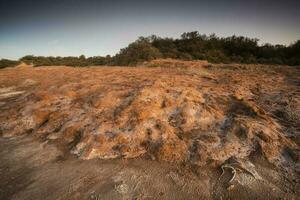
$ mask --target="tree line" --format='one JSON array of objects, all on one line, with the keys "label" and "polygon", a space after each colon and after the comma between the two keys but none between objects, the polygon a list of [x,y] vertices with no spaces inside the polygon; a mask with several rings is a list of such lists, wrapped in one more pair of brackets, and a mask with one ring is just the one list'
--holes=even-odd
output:
[{"label": "tree line", "polygon": [[213,63],[250,63],[273,64],[300,65],[300,40],[299,40],[288,46],[282,45],[274,45],[268,44],[258,45],[259,40],[255,38],[250,38],[241,36],[219,37],[214,34],[209,35],[201,34],[197,31],[183,33],[180,38],[164,38],[153,35],[148,37],[140,37],[135,41],[131,43],[126,47],[122,49],[114,56],[104,56],[86,57],[82,55],[78,57],[71,56],[67,57],[51,57],[27,55],[23,57],[18,61],[0,60],[0,67],[6,63],[10,65],[14,62],[23,62],[37,66],[49,66],[53,65],[58,66],[62,65],[71,66],[122,65],[136,65],[142,62],[160,58],[170,58],[186,60],[207,60]]},{"label": "tree line", "polygon": [[191,32],[183,33],[179,39],[167,38],[162,38],[154,35],[149,37],[141,37],[127,47],[121,50],[114,58],[116,64],[128,65],[159,58],[170,58],[188,60],[207,60],[213,63],[230,63],[234,62],[239,63],[251,63],[274,64],[300,65],[300,40],[299,40],[288,46],[282,45],[273,45],[269,44],[259,45],[258,42],[260,40],[241,36],[222,37],[218,37],[214,34],[206,35],[195,31]]},{"label": "tree line", "polygon": [[74,66],[72,67],[79,66],[77,67],[92,66],[105,65],[109,64],[111,59],[112,59],[109,55],[105,57],[99,56],[90,57],[86,57],[82,55],[78,57],[73,56],[63,57],[58,56],[58,57],[49,56],[49,57],[42,56],[38,56],[28,55],[23,57],[18,61],[24,62],[31,65],[38,66]]}]

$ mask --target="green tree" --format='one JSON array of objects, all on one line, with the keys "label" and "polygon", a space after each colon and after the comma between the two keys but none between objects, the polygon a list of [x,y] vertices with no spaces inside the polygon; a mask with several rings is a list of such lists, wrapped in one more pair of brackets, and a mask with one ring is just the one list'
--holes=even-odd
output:
[{"label": "green tree", "polygon": [[139,39],[132,43],[128,45],[128,47],[121,49],[119,53],[115,56],[114,60],[114,64],[117,65],[135,65],[140,62],[147,61],[155,59],[162,57],[162,55],[159,50],[152,45],[149,39],[149,38],[140,37]]}]

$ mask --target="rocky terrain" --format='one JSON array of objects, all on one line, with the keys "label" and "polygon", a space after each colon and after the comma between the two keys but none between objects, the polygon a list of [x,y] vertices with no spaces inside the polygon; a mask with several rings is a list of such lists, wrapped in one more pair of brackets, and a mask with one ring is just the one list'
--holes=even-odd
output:
[{"label": "rocky terrain", "polygon": [[176,199],[271,199],[278,198],[295,199],[299,196],[300,148],[300,67],[233,64],[212,64],[202,61],[156,60],[136,67],[92,67],[82,68],[60,67],[37,67],[21,66],[0,70],[0,152],[1,156],[0,175],[5,182],[0,183],[0,199]]}]

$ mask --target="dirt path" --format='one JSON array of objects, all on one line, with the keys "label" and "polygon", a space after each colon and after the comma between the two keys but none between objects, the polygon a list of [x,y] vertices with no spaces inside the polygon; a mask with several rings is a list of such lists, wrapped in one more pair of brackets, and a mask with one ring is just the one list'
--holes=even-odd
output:
[{"label": "dirt path", "polygon": [[274,169],[270,169],[266,162],[256,160],[256,165],[263,180],[256,180],[250,174],[244,173],[238,174],[236,179],[229,183],[232,176],[231,172],[227,171],[221,177],[221,168],[210,169],[180,166],[162,162],[152,161],[141,159],[119,160],[79,160],[76,158],[70,157],[66,159],[62,157],[60,152],[51,144],[41,143],[30,137],[22,137],[13,139],[1,139],[0,144],[0,199],[27,200],[46,199],[44,200],[63,199],[162,199],[259,199],[296,199],[299,194],[299,185],[296,184],[296,177],[286,177],[282,175]]},{"label": "dirt path", "polygon": [[210,196],[209,189],[208,177],[200,179],[195,174],[190,171],[178,168],[176,165],[172,166],[166,163],[161,163],[139,159],[135,160],[111,160],[107,161],[99,160],[91,160],[85,161],[74,158],[62,159],[59,151],[51,145],[47,144],[42,144],[29,138],[21,138],[12,140],[0,140],[1,149],[0,154],[1,159],[0,170],[1,181],[0,186],[0,199],[77,199],[197,199],[199,198],[206,199]]}]

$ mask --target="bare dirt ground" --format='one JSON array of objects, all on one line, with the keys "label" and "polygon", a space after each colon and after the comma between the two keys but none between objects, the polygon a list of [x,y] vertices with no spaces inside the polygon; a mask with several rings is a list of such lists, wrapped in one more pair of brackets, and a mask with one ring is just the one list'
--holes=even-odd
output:
[{"label": "bare dirt ground", "polygon": [[296,67],[228,64],[213,65],[202,61],[193,62],[170,60],[157,60],[138,67],[96,67],[82,68],[60,67],[21,67],[0,69],[0,199],[296,199],[300,196],[299,177],[300,168],[299,155],[300,133],[300,69]]}]

